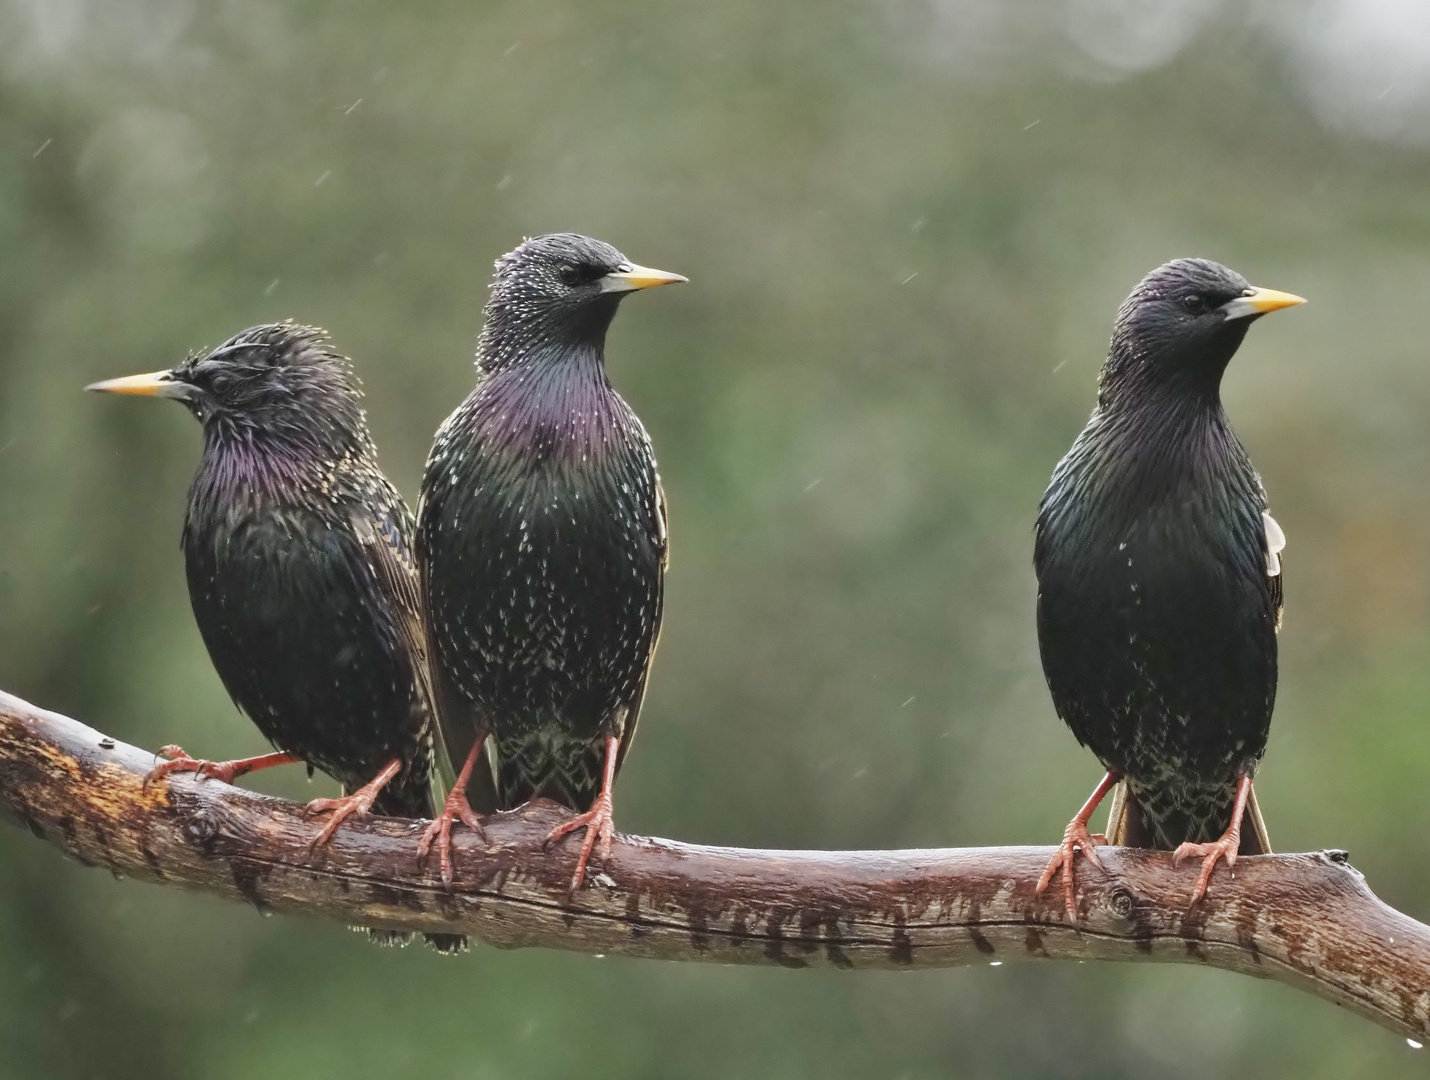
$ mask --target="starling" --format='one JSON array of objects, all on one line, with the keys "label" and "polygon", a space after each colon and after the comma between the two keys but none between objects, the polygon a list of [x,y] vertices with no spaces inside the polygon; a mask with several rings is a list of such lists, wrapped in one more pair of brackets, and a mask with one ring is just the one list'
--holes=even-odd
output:
[{"label": "starling", "polygon": [[[185,404],[203,426],[205,450],[190,490],[182,541],[192,609],[211,658],[231,698],[279,752],[224,764],[195,760],[173,746],[151,776],[184,770],[227,781],[257,769],[298,761],[322,770],[344,786],[343,798],[313,800],[308,810],[331,814],[314,845],[325,843],[346,818],[371,812],[409,818],[431,816],[432,696],[412,542],[413,519],[403,500],[379,469],[350,362],[329,347],[323,331],[289,322],[248,328],[208,355],[194,355],[174,369],[95,383],[88,390],[175,398]],[[431,935],[428,940],[445,952],[461,947],[459,935]],[[374,939],[403,944],[411,935],[373,929]]]},{"label": "starling", "polygon": [[[1075,848],[1100,867],[1088,821],[1103,796],[1120,780],[1126,789],[1116,841],[1175,851],[1174,860],[1203,859],[1192,902],[1203,894],[1217,861],[1270,850],[1252,795],[1252,774],[1265,748],[1277,684],[1277,639],[1282,609],[1281,530],[1270,516],[1263,486],[1220,403],[1220,379],[1253,319],[1304,302],[1299,296],[1252,287],[1238,274],[1209,260],[1177,259],[1147,274],[1119,309],[1093,415],[1055,471],[1041,502],[1036,528],[1037,622],[1042,663],[1058,714],[1108,773],[1068,827],[1057,853],[1037,885],[1040,893],[1060,870],[1069,919],[1076,919],[1072,878]],[[1250,799],[1253,828],[1245,838],[1240,829]]]},{"label": "starling", "polygon": [[604,369],[604,338],[621,300],[631,291],[687,280],[681,276],[635,265],[609,244],[572,233],[532,238],[497,261],[477,357],[478,385],[439,429],[427,463],[418,514],[417,543],[444,744],[452,762],[465,761],[443,809],[420,842],[422,855],[437,840],[443,879],[451,883],[450,831],[454,817],[478,829],[468,790],[482,812],[510,809],[541,795],[579,812],[549,835],[548,842],[580,827],[585,829],[571,888],[578,887],[595,844],[606,859],[612,836],[612,786],[635,730],[661,622],[667,544],[665,504],[649,437],[633,411],[613,388]]}]

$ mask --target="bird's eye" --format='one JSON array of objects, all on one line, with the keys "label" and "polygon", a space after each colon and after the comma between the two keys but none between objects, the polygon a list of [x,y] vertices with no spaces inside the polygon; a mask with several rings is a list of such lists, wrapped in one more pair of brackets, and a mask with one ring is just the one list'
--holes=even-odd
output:
[{"label": "bird's eye", "polygon": [[575,286],[581,281],[581,275],[578,269],[574,266],[568,264],[560,267],[558,271],[558,276],[562,283],[568,286]]},{"label": "bird's eye", "polygon": [[1192,314],[1200,314],[1205,310],[1206,304],[1202,297],[1196,294],[1190,294],[1185,296],[1181,299],[1181,303],[1185,310]]}]

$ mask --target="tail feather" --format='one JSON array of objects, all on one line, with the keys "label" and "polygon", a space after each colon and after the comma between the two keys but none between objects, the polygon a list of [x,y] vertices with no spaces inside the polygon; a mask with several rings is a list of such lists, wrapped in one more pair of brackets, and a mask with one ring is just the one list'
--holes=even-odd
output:
[{"label": "tail feather", "polygon": [[423,935],[427,945],[440,955],[449,956],[461,955],[469,950],[468,938],[464,935],[454,934],[429,933]]},{"label": "tail feather", "polygon": [[353,931],[366,934],[372,943],[381,947],[392,948],[402,948],[411,943],[415,936],[412,932],[405,931],[355,926],[350,926]]},{"label": "tail feather", "polygon": [[434,814],[434,799],[429,785],[425,780],[420,784],[414,783],[404,774],[400,774],[378,794],[373,802],[372,813],[377,815],[412,819],[430,817]]},{"label": "tail feather", "polygon": [[[1157,842],[1155,831],[1145,817],[1135,796],[1128,790],[1126,782],[1122,781],[1115,786],[1110,801],[1106,835],[1111,845],[1150,848],[1164,847]],[[1241,841],[1238,853],[1242,855],[1269,854],[1273,851],[1264,819],[1253,787],[1250,793],[1242,825]]]},{"label": "tail feather", "polygon": [[1250,792],[1243,823],[1243,828],[1239,854],[1246,855],[1269,854],[1273,853],[1268,831],[1256,797],[1254,785]]}]

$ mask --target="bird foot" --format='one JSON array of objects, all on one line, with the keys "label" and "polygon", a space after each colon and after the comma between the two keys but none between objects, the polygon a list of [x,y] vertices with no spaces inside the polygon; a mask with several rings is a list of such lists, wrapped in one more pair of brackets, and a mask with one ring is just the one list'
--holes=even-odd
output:
[{"label": "bird foot", "polygon": [[590,810],[576,815],[552,829],[544,842],[545,846],[580,828],[586,828],[569,891],[574,893],[580,886],[584,878],[588,860],[599,842],[599,857],[602,864],[608,860],[613,839],[613,801],[608,791],[603,790],[597,797]]},{"label": "bird foot", "polygon": [[362,789],[356,793],[339,798],[321,798],[312,800],[305,806],[305,814],[310,815],[331,812],[332,816],[309,846],[317,848],[326,844],[345,820],[351,816],[364,817],[370,813],[372,805],[377,793]]},{"label": "bird foot", "polygon": [[1108,844],[1105,834],[1089,834],[1086,822],[1076,817],[1067,826],[1061,845],[1036,884],[1035,893],[1041,896],[1061,869],[1064,904],[1070,922],[1076,922],[1078,918],[1075,897],[1074,867],[1075,853],[1080,849],[1091,863],[1103,870],[1103,865],[1095,850],[1096,846]]},{"label": "bird foot", "polygon": [[485,843],[486,837],[479,817],[472,809],[460,786],[449,791],[441,812],[428,826],[419,841],[418,848],[419,861],[425,858],[435,838],[437,842],[441,878],[445,888],[450,889],[453,881],[450,834],[454,819],[459,819]]},{"label": "bird foot", "polygon": [[1234,867],[1240,845],[1240,827],[1234,827],[1216,841],[1207,843],[1183,842],[1173,853],[1173,866],[1179,866],[1184,859],[1197,857],[1202,859],[1201,872],[1191,897],[1191,904],[1196,904],[1204,895],[1217,862],[1224,859],[1230,872]]},{"label": "bird foot", "polygon": [[146,774],[144,785],[172,773],[185,772],[197,773],[200,779],[216,779],[231,785],[238,777],[257,770],[292,763],[298,763],[300,759],[285,753],[277,753],[248,758],[219,762],[192,758],[178,745],[170,744],[161,748],[157,756],[170,759],[157,764]]},{"label": "bird foot", "polygon": [[309,815],[331,811],[333,815],[310,846],[315,848],[324,845],[329,841],[343,821],[352,816],[364,817],[370,813],[373,803],[386,784],[396,776],[401,767],[401,759],[394,759],[370,782],[351,794],[336,799],[321,798],[310,801],[304,811]]}]

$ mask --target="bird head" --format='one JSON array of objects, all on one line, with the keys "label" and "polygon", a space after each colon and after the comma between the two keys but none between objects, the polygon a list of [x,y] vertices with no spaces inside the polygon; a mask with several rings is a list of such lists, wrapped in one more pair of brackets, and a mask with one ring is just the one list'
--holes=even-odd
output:
[{"label": "bird head", "polygon": [[324,330],[288,322],[250,327],[207,354],[196,353],[174,368],[90,384],[86,389],[100,392],[173,398],[185,404],[207,430],[242,430],[324,437],[330,442],[364,429],[358,386],[347,360],[328,346]]},{"label": "bird head", "polygon": [[1239,347],[1251,322],[1267,313],[1304,303],[1303,297],[1253,286],[1239,274],[1215,262],[1194,257],[1172,260],[1147,274],[1122,304],[1115,324],[1112,349],[1104,373],[1104,383],[1129,382],[1201,386],[1215,391],[1228,362]]},{"label": "bird head", "polygon": [[599,348],[621,299],[635,291],[689,280],[683,276],[634,264],[608,243],[574,233],[557,233],[530,239],[496,261],[482,352],[489,366],[503,364],[533,345],[591,345]]}]

